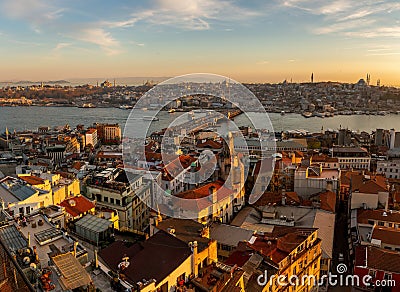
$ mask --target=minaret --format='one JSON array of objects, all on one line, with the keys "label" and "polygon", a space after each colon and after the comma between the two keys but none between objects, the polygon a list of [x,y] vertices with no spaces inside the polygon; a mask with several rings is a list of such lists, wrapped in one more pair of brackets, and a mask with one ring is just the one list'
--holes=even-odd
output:
[{"label": "minaret", "polygon": [[311,83],[313,83],[314,77],[313,72],[311,75]]}]

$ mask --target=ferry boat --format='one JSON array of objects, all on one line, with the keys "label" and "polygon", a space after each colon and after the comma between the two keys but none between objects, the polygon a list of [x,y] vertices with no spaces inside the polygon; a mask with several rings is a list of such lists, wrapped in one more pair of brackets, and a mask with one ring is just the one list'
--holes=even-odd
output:
[{"label": "ferry boat", "polygon": [[77,107],[82,108],[96,108],[96,106],[91,103],[85,103],[82,105]]},{"label": "ferry boat", "polygon": [[313,114],[310,112],[303,112],[302,115],[306,118],[311,118]]},{"label": "ferry boat", "polygon": [[167,112],[172,113],[176,112],[176,110],[172,108]]},{"label": "ferry boat", "polygon": [[131,109],[134,107],[127,105],[121,105],[120,104],[119,109],[128,110],[126,109]]},{"label": "ferry boat", "polygon": [[157,117],[147,116],[143,116],[143,120],[150,121],[159,121],[159,118]]},{"label": "ferry boat", "polygon": [[280,113],[282,116],[285,115],[285,111],[281,111],[281,113]]}]

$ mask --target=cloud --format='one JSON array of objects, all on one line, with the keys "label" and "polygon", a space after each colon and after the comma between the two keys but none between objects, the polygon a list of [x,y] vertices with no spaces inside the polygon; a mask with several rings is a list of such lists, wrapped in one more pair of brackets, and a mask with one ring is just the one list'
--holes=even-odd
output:
[{"label": "cloud", "polygon": [[41,31],[40,27],[47,22],[54,20],[61,17],[62,13],[65,9],[54,6],[54,1],[46,0],[2,0],[0,3],[0,9],[5,12],[5,15],[10,18],[26,21],[30,24],[32,30],[38,33],[42,32]]},{"label": "cloud", "polygon": [[97,45],[108,55],[115,55],[121,53],[120,44],[110,33],[101,28],[84,28],[70,36],[81,41]]},{"label": "cloud", "polygon": [[152,25],[167,26],[176,27],[185,30],[210,30],[212,21],[219,22],[227,22],[235,20],[243,20],[260,15],[259,12],[235,5],[232,1],[222,0],[187,0],[183,1],[179,0],[153,0],[151,8],[133,13],[128,19],[120,21],[108,22],[104,22],[108,27],[113,28],[131,27],[139,22],[143,22]]},{"label": "cloud", "polygon": [[356,20],[339,22],[334,23],[330,25],[320,27],[313,29],[313,32],[317,34],[328,34],[340,32],[347,31],[354,29],[358,29],[362,27],[370,27],[368,26],[376,22],[372,19],[360,19]]},{"label": "cloud", "polygon": [[257,65],[265,65],[271,63],[267,60],[264,60],[257,62]]},{"label": "cloud", "polygon": [[63,49],[72,45],[73,44],[69,43],[61,42],[60,44],[59,42],[53,50],[55,51],[59,51]]},{"label": "cloud", "polygon": [[140,43],[133,41],[128,42],[133,45],[141,47],[145,46],[145,44],[144,43]]},{"label": "cloud", "polygon": [[387,15],[393,12],[400,11],[400,2],[393,0],[362,0],[358,1],[346,0],[323,0],[319,1],[309,0],[287,0],[282,2],[283,7],[300,10],[306,13],[316,15],[322,17],[322,24],[318,28],[314,28],[310,31],[316,34],[330,34],[339,33],[344,36],[351,37],[365,38],[392,37],[399,37],[399,26],[392,17]]}]

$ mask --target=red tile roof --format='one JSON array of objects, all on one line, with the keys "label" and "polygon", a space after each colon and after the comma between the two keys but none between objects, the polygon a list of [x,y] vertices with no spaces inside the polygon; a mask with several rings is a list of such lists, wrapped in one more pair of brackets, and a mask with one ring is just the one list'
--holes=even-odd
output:
[{"label": "red tile roof", "polygon": [[277,233],[270,233],[263,236],[257,236],[256,240],[253,244],[247,243],[248,247],[258,252],[262,255],[270,259],[277,264],[287,257],[289,253],[298,247],[308,236],[307,234],[310,234],[317,229],[311,228],[304,228],[290,227],[292,228],[277,229]]},{"label": "red tile roof", "polygon": [[[254,205],[259,207],[264,206],[276,204],[277,205],[281,205],[282,201],[282,193],[272,192],[264,192],[264,193],[257,201]],[[286,201],[285,203],[289,205],[296,205],[300,204],[301,200],[297,194],[296,192],[286,192]]]},{"label": "red tile roof", "polygon": [[78,196],[70,198],[69,198],[61,202],[59,205],[65,208],[66,212],[70,214],[74,218],[78,216],[87,212],[95,207],[95,204],[89,200],[82,196]]},{"label": "red tile roof", "polygon": [[212,205],[211,200],[207,200],[203,199],[209,196],[209,189],[212,187],[216,188],[217,194],[217,201],[221,201],[229,196],[234,193],[234,191],[224,186],[224,182],[220,180],[207,184],[201,187],[176,194],[175,196],[179,198],[186,199],[180,202],[182,208],[186,208],[192,210],[203,210],[207,208]]},{"label": "red tile roof", "polygon": [[266,158],[261,161],[259,161],[257,162],[253,172],[253,175],[257,176],[260,172],[261,174],[261,175],[270,173],[273,171],[273,167],[274,159],[272,158]]},{"label": "red tile roof", "polygon": [[368,224],[368,219],[377,220],[387,222],[395,222],[400,223],[400,212],[393,211],[377,210],[368,210],[358,209],[357,212],[357,222],[359,223]]},{"label": "red tile roof", "polygon": [[335,212],[336,210],[336,195],[334,192],[330,191],[327,190],[327,191],[322,192],[312,196],[312,198],[318,197],[320,201],[320,209],[325,210],[331,212]]},{"label": "red tile roof", "polygon": [[45,182],[45,180],[39,177],[33,176],[20,176],[19,178],[26,182],[27,183],[33,186],[36,185],[44,184]]},{"label": "red tile roof", "polygon": [[223,147],[222,144],[216,141],[209,139],[202,143],[197,143],[196,147],[199,148],[206,148],[217,149],[221,149]]},{"label": "red tile roof", "polygon": [[[368,246],[366,249],[366,257],[365,259],[366,263],[366,267],[382,271],[394,273],[400,273],[400,253],[393,251],[391,251],[372,246]],[[359,260],[355,263],[360,262]]]},{"label": "red tile roof", "polygon": [[375,225],[375,226],[372,233],[372,239],[376,239],[381,240],[382,243],[399,246],[400,244],[400,230],[394,228],[386,227]]},{"label": "red tile roof", "polygon": [[203,198],[209,196],[209,188],[211,187],[215,187],[217,191],[218,199],[221,199],[226,197],[234,193],[234,191],[224,186],[224,181],[220,180],[214,182],[212,182],[205,185],[196,189],[189,190],[175,195],[176,196],[180,198],[189,199],[196,199]]}]

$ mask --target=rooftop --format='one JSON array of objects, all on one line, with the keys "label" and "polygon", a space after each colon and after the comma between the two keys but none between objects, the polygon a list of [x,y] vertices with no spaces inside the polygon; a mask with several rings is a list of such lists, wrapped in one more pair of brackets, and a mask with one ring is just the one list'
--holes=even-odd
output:
[{"label": "rooftop", "polygon": [[113,243],[99,252],[99,255],[111,270],[117,271],[123,257],[128,257],[130,263],[124,272],[127,278],[132,284],[136,284],[144,279],[149,280],[155,279],[157,283],[160,282],[185,261],[191,254],[191,250],[188,245],[177,238],[163,231],[159,231],[144,242],[135,244],[119,241]]},{"label": "rooftop", "polygon": [[159,222],[156,228],[168,233],[169,231],[173,229],[174,236],[180,240],[186,243],[196,240],[198,243],[198,250],[200,251],[204,250],[209,245],[210,239],[203,237],[201,237],[201,233],[204,227],[203,224],[193,220],[187,219],[181,219],[169,218],[160,222]]},{"label": "rooftop", "polygon": [[86,198],[82,196],[74,196],[76,197],[69,198],[61,202],[59,205],[65,208],[65,211],[71,215],[72,217],[76,217],[81,215],[91,210],[91,209],[95,208],[95,204]]},{"label": "rooftop", "polygon": [[91,283],[92,281],[89,275],[80,263],[76,257],[74,257],[72,253],[61,254],[56,256],[52,258],[53,261],[60,273],[59,281],[61,286],[64,290],[70,290],[75,289],[81,287],[85,287]]},{"label": "rooftop", "polygon": [[400,274],[400,256],[399,252],[391,251],[372,246],[357,246],[356,249],[356,261],[355,265],[358,266],[365,267],[382,271],[395,273]]},{"label": "rooftop", "polygon": [[24,184],[22,181],[15,178],[9,177],[3,178],[5,179],[0,180],[0,198],[2,198],[3,199],[5,203],[12,203],[25,200],[33,195],[38,192],[38,190]]},{"label": "rooftop", "polygon": [[[206,292],[211,291],[225,291],[225,290],[231,292],[235,291],[236,284],[244,272],[233,267],[220,263],[215,263],[210,265],[203,269],[201,275],[191,281],[196,286],[197,290]],[[237,290],[241,292],[241,289]]]},{"label": "rooftop", "polygon": [[87,214],[81,219],[75,223],[75,225],[87,230],[89,230],[98,233],[106,231],[113,223],[108,220],[100,218],[96,216],[89,214]]},{"label": "rooftop", "polygon": [[249,241],[253,235],[253,231],[234,226],[223,224],[213,224],[210,228],[210,237],[214,239],[219,243],[230,246],[236,247],[240,241]]},{"label": "rooftop", "polygon": [[394,228],[386,227],[375,225],[373,229],[371,238],[374,239],[381,241],[382,243],[399,246],[400,244],[400,230]]},{"label": "rooftop", "polygon": [[12,250],[16,251],[20,249],[25,248],[29,245],[27,241],[22,234],[18,231],[17,227],[13,224],[5,226],[1,227],[0,228],[0,239],[4,244],[6,246],[11,250]]},{"label": "rooftop", "polygon": [[357,222],[360,223],[365,224],[369,224],[368,219],[380,221],[391,222],[395,222],[400,223],[400,212],[395,211],[375,210],[368,210],[358,209],[357,212]]},{"label": "rooftop", "polygon": [[[56,255],[62,252],[66,252],[72,250],[73,240],[65,236],[65,235],[61,230],[57,229],[46,220],[43,215],[37,214],[28,218],[27,225],[26,227],[21,227],[21,231],[24,237],[28,239],[28,233],[30,238],[30,246],[35,246],[38,254],[39,260],[42,266],[43,267],[47,267],[50,256]],[[78,245],[77,250],[79,254],[87,253],[82,246]]]}]

